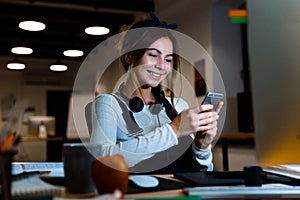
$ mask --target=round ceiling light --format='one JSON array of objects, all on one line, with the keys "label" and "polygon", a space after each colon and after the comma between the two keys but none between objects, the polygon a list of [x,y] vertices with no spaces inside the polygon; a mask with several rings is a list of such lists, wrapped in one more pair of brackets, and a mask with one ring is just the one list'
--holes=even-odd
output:
[{"label": "round ceiling light", "polygon": [[21,63],[8,63],[7,66],[8,69],[15,70],[21,70],[25,69],[26,65],[25,67],[25,64]]},{"label": "round ceiling light", "polygon": [[85,29],[85,33],[89,34],[90,35],[104,35],[109,33],[110,31],[108,28],[99,26],[92,26],[94,27],[89,27]]},{"label": "round ceiling light", "polygon": [[25,55],[33,53],[33,50],[31,48],[25,47],[15,47],[11,49],[11,52],[15,54],[20,54]]},{"label": "round ceiling light", "polygon": [[57,62],[57,63],[52,64],[50,65],[50,69],[51,71],[62,72],[67,70],[68,69],[67,65],[66,65],[62,63]]},{"label": "round ceiling light", "polygon": [[15,70],[22,70],[26,68],[26,67],[25,63],[24,63],[20,61],[16,58],[15,59],[7,63],[6,67],[8,68],[6,69]]},{"label": "round ceiling light", "polygon": [[19,23],[19,27],[24,30],[31,31],[41,31],[45,29],[46,27],[47,26],[43,23],[35,21],[24,21]]},{"label": "round ceiling light", "polygon": [[78,57],[83,56],[84,52],[80,50],[67,50],[63,52],[64,55],[68,57]]}]

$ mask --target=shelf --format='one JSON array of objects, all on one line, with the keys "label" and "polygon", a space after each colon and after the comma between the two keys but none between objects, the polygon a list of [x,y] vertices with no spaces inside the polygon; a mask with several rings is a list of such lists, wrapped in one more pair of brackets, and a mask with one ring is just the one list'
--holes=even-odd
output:
[{"label": "shelf", "polygon": [[52,137],[42,138],[34,136],[26,136],[21,138],[21,142],[31,142],[46,141],[62,141],[65,139],[62,137]]}]

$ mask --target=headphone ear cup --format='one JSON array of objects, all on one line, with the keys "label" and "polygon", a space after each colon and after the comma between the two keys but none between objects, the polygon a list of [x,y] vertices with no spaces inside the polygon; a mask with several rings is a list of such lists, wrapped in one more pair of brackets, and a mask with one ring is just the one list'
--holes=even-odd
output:
[{"label": "headphone ear cup", "polygon": [[133,97],[133,98],[129,100],[129,107],[132,112],[139,112],[143,110],[144,105],[142,99],[138,97]]}]

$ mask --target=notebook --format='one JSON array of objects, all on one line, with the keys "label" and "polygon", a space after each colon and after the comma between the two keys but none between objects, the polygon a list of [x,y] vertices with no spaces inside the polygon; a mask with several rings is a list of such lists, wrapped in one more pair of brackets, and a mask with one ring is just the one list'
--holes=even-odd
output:
[{"label": "notebook", "polygon": [[32,173],[36,172],[37,174],[49,176],[54,177],[64,177],[64,172],[63,163],[61,162],[13,162],[12,165],[12,175],[17,175],[21,174]]},{"label": "notebook", "polygon": [[175,172],[174,177],[192,184],[194,184],[194,186],[209,186],[238,185],[244,184],[244,180],[243,173],[242,171],[232,171],[228,172],[224,171],[225,172],[184,172],[176,173]]},{"label": "notebook", "polygon": [[28,177],[12,181],[11,188],[11,194],[13,199],[29,199],[41,197],[52,197],[55,195],[61,194],[64,192],[65,188],[61,186],[58,186],[52,185],[43,181],[39,176],[35,175],[31,176],[28,176]]},{"label": "notebook", "polygon": [[263,187],[253,186],[249,187],[243,186],[218,186],[210,187],[212,186],[200,187],[194,187],[184,188],[184,192],[185,192],[190,196],[200,196],[206,199],[212,198],[219,199],[219,198],[224,199],[228,198],[232,199],[236,198],[238,199],[245,198],[269,198],[271,199],[288,197],[289,198],[295,198],[300,199],[300,186],[290,186],[279,184],[271,184],[269,185],[264,185]]}]

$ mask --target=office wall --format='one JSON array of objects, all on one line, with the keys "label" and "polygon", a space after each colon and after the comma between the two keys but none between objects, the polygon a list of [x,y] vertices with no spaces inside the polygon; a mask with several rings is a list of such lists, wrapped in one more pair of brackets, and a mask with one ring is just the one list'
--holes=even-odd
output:
[{"label": "office wall", "polygon": [[176,23],[179,25],[177,30],[189,36],[198,42],[211,54],[211,40],[210,17],[211,19],[210,9],[212,1],[210,0],[200,0],[202,1],[194,0],[188,0],[184,1],[178,0],[157,0],[155,6],[156,4],[156,13],[162,20],[166,20],[170,23]]},{"label": "office wall", "polygon": [[223,129],[223,133],[238,133],[237,102],[237,93],[243,92],[243,81],[240,75],[243,65],[242,55],[241,34],[240,24],[231,23],[230,19],[228,15],[228,11],[233,8],[232,6],[222,5],[214,5],[211,9],[212,13],[211,21],[212,49],[212,56],[222,76],[225,85],[227,98],[227,104],[228,108],[226,114],[226,121],[225,125]]},{"label": "office wall", "polygon": [[[48,64],[54,61],[49,60],[40,60],[24,59],[24,62],[29,61],[33,64],[28,66],[24,71],[11,71],[6,69],[6,64],[11,58],[0,57],[0,128],[6,121],[2,121],[3,113],[3,99],[20,100],[27,100],[28,106],[34,108],[36,115],[46,115],[47,112],[46,107],[46,94],[47,90],[68,90],[72,89],[73,83],[74,75],[67,77],[65,75],[57,73],[52,73],[48,71]],[[20,143],[18,147],[19,150],[16,159],[20,161],[46,161],[46,153],[47,145],[45,141],[29,141],[31,142]],[[35,67],[45,68],[47,73],[43,75],[30,73],[30,68]],[[28,126],[26,123],[22,123],[20,129],[20,134],[26,136],[28,132]],[[78,64],[70,61],[70,71],[72,68],[77,68]]]},{"label": "office wall", "polygon": [[224,81],[227,98],[227,106],[226,119],[222,133],[234,133],[238,132],[237,117],[237,93],[243,91],[243,83],[240,74],[242,68],[241,39],[240,25],[231,23],[228,14],[229,9],[235,8],[229,5],[225,5],[213,4],[211,0],[204,0],[200,1],[196,0],[178,1],[168,0],[158,1],[156,3],[157,14],[164,20],[168,21],[170,23],[178,23],[179,27],[178,30],[192,38],[202,45],[210,55],[218,68]]},{"label": "office wall", "polygon": [[[204,47],[216,64],[222,76],[225,86],[227,98],[227,107],[226,120],[221,134],[232,133],[238,133],[237,104],[237,93],[243,91],[243,81],[240,76],[240,72],[242,68],[241,35],[239,24],[232,24],[228,16],[229,9],[236,8],[231,5],[221,4],[212,4],[213,1],[209,0],[189,0],[185,1],[175,0],[157,0],[156,5],[157,15],[170,23],[178,23],[179,27],[177,30],[191,37]],[[256,165],[257,163],[253,146],[249,145],[230,145],[228,150],[229,154],[229,170],[241,170],[246,165]],[[221,146],[214,146],[214,161],[216,170],[222,170],[222,151]]]},{"label": "office wall", "polygon": [[[65,90],[72,89],[73,85],[74,78],[76,74],[78,67],[81,64],[77,62],[68,62],[70,67],[68,75],[61,73],[50,72],[48,69],[49,65],[54,60],[40,59],[22,59],[22,61],[26,63],[30,63],[25,70],[19,71],[12,71],[6,69],[6,63],[12,59],[5,57],[0,57],[0,101],[4,98],[12,95],[17,100],[25,99],[28,100],[28,105],[35,108],[35,114],[46,115],[46,90]],[[30,68],[41,68],[41,73],[31,73]],[[2,120],[2,104],[0,104],[0,117]],[[0,126],[4,122],[0,119]]]}]

